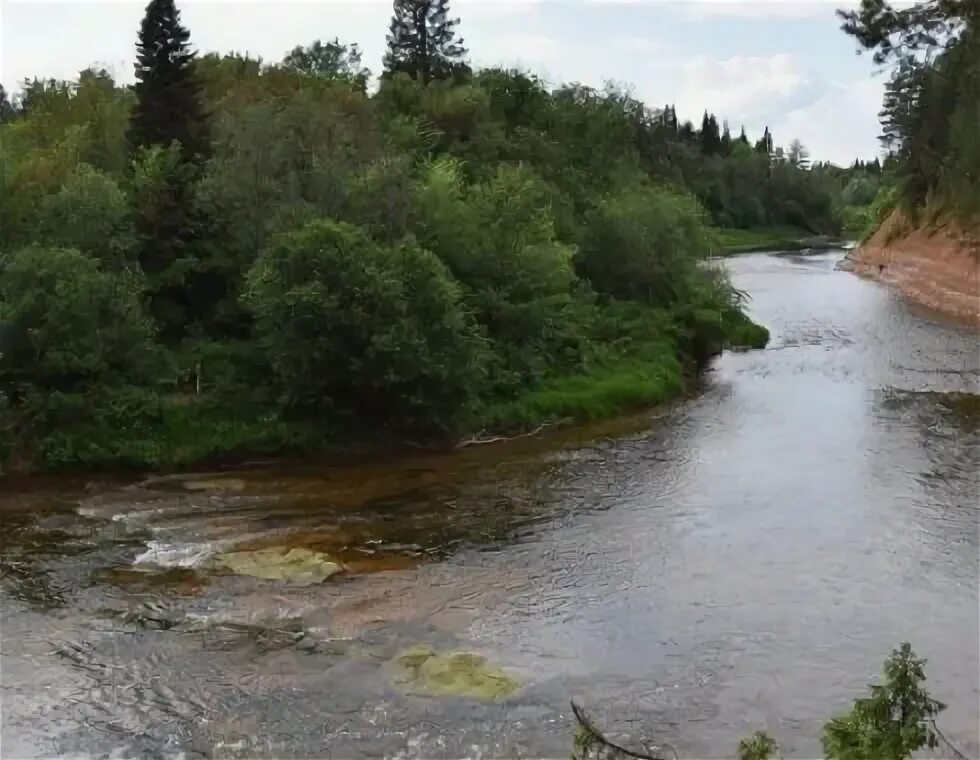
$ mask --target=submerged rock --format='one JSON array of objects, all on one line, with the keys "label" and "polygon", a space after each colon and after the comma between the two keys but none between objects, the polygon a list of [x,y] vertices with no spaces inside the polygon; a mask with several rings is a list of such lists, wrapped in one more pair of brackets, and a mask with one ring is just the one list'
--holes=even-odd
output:
[{"label": "submerged rock", "polygon": [[489,665],[485,657],[465,652],[441,654],[427,648],[415,648],[404,653],[395,660],[401,672],[393,680],[408,691],[417,691],[438,696],[456,696],[490,700],[500,699],[510,695],[520,687],[519,682],[502,671]]},{"label": "submerged rock", "polygon": [[214,558],[214,564],[238,575],[244,575],[267,580],[280,580],[295,584],[308,585],[319,583],[343,570],[341,564],[325,554],[308,549],[279,547],[248,551],[242,551],[219,554]]}]

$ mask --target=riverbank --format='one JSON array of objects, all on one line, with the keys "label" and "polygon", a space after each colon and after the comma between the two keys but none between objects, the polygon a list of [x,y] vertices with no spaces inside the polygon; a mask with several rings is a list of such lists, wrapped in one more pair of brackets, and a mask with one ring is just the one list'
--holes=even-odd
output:
[{"label": "riverbank", "polygon": [[717,228],[712,230],[721,256],[728,256],[746,253],[773,251],[827,250],[840,248],[843,242],[839,239],[829,236],[815,235],[800,228],[780,226],[740,229]]},{"label": "riverbank", "polygon": [[[551,373],[516,394],[479,403],[455,431],[416,433],[392,423],[376,425],[343,414],[296,417],[284,416],[269,402],[251,402],[241,394],[232,396],[219,392],[157,394],[145,388],[105,388],[90,392],[84,399],[63,400],[65,409],[55,409],[60,424],[42,433],[22,422],[19,426],[0,415],[9,433],[19,427],[19,433],[3,441],[6,464],[0,472],[68,472],[82,470],[142,472],[169,472],[270,460],[323,460],[347,464],[389,458],[408,451],[453,449],[463,442],[503,440],[545,427],[597,421],[670,402],[688,393],[701,366],[725,349],[760,349],[768,344],[769,332],[735,308],[726,314],[696,313],[688,318],[657,316],[640,309],[638,314],[624,314],[616,327],[620,342],[578,368]],[[87,404],[83,415],[78,404]]]},{"label": "riverbank", "polygon": [[915,226],[897,212],[891,215],[866,242],[849,253],[841,265],[842,270],[875,279],[892,287],[914,302],[968,324],[980,326],[980,237],[951,223],[937,227]]}]

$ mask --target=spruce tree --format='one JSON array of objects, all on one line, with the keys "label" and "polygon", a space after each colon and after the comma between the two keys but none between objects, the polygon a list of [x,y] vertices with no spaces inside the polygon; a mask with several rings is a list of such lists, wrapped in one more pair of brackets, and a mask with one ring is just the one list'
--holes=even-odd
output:
[{"label": "spruce tree", "polygon": [[749,141],[743,124],[739,138],[738,137],[739,141],[746,145],[749,145]]},{"label": "spruce tree", "polygon": [[757,152],[767,155],[772,155],[773,151],[773,142],[771,134],[767,126],[765,129],[763,137],[756,143],[755,148]]},{"label": "spruce tree", "polygon": [[138,36],[135,70],[136,82],[134,89],[136,101],[131,118],[128,136],[133,153],[144,147],[157,145],[167,147],[174,141],[179,142],[184,160],[199,160],[209,154],[209,135],[200,95],[201,88],[194,66],[196,53],[189,47],[189,30],[180,23],[180,14],[173,0],[149,0]]},{"label": "spruce tree", "polygon": [[722,155],[727,156],[731,154],[732,140],[730,130],[728,123],[724,121],[723,126],[723,130],[720,142],[720,151]]},{"label": "spruce tree", "polygon": [[448,78],[466,70],[464,59],[467,52],[456,32],[459,18],[449,18],[449,0],[394,0],[393,15],[388,34],[388,50],[384,60],[385,76],[403,72],[426,83],[434,79]]},{"label": "spruce tree", "polygon": [[710,115],[705,111],[702,122],[701,137],[701,149],[703,154],[709,156],[718,155],[721,150],[721,137],[717,120],[714,114]]}]

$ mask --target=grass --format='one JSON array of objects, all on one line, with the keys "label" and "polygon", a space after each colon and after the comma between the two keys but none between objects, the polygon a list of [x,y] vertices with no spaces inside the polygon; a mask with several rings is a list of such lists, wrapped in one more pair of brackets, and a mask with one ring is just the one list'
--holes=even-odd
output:
[{"label": "grass", "polygon": [[94,469],[180,469],[200,464],[239,460],[259,456],[306,454],[314,451],[329,433],[311,424],[288,422],[245,408],[234,408],[206,396],[175,396],[161,398],[157,403],[128,409],[112,408],[107,404],[95,418],[72,425],[61,425],[40,437],[35,446],[35,457],[42,468],[51,470]]},{"label": "grass", "polygon": [[656,405],[679,395],[684,389],[684,368],[669,344],[664,343],[649,351],[641,358],[626,358],[605,363],[574,374],[553,376],[515,399],[487,406],[481,416],[484,429],[500,431],[526,429],[545,422],[557,420],[591,421],[610,417],[637,408]]},{"label": "grass", "polygon": [[766,347],[770,339],[770,334],[767,328],[754,322],[746,316],[739,314],[739,318],[728,327],[728,339],[730,347],[745,349],[762,349]]},{"label": "grass", "polygon": [[836,245],[836,241],[824,236],[816,236],[812,233],[803,229],[790,226],[769,226],[748,229],[716,228],[712,230],[716,243],[723,255],[770,250],[796,250]]}]

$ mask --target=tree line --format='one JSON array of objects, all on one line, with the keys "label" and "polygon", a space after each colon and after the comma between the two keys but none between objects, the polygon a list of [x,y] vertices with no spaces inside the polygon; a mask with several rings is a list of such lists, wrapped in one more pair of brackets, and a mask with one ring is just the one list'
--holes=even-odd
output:
[{"label": "tree line", "polygon": [[841,196],[854,171],[810,163],[802,146],[776,149],[769,131],[754,143],[706,113],[699,128],[678,120],[674,107],[651,108],[617,87],[549,86],[527,71],[471,68],[447,0],[395,0],[383,73],[375,88],[358,47],[334,39],[294,48],[275,64],[236,54],[196,56],[174,0],[151,0],[138,33],[135,86],[119,86],[105,71],[85,70],[75,82],[33,79],[13,101],[4,95],[0,130],[0,416],[5,454],[56,464],[181,464],[224,453],[309,451],[336,434],[449,435],[464,430],[522,427],[555,417],[596,415],[677,392],[687,374],[727,343],[764,343],[764,331],[747,322],[739,295],[705,259],[716,249],[711,226],[792,225],[806,231],[834,233],[841,224]]}]

